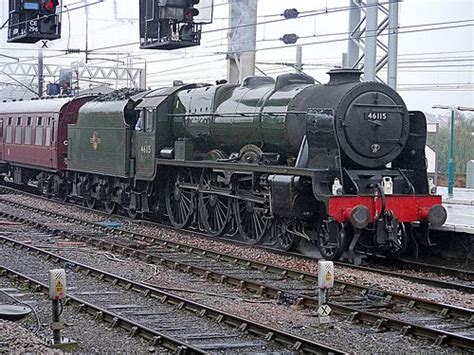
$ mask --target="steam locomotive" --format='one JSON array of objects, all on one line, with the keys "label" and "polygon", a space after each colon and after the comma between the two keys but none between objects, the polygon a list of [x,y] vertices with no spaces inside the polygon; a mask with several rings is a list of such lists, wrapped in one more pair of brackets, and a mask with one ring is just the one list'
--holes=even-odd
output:
[{"label": "steam locomotive", "polygon": [[[405,251],[411,238],[429,238],[429,226],[442,226],[447,215],[439,196],[434,194],[428,183],[425,158],[426,120],[422,112],[408,110],[400,96],[391,88],[381,83],[360,81],[360,72],[356,70],[338,69],[329,71],[330,81],[318,86],[311,77],[300,74],[284,74],[275,79],[268,77],[247,77],[239,84],[192,84],[167,87],[131,95],[88,96],[73,98],[46,98],[0,104],[0,168],[6,181],[19,185],[34,185],[41,193],[59,198],[81,201],[91,208],[102,208],[111,214],[121,210],[131,217],[145,217],[167,222],[175,228],[201,230],[214,237],[226,236],[240,239],[250,244],[269,244],[287,251],[303,241],[312,246],[326,259],[354,259],[356,251],[396,255]],[[418,233],[412,233],[412,222],[419,222]]]}]

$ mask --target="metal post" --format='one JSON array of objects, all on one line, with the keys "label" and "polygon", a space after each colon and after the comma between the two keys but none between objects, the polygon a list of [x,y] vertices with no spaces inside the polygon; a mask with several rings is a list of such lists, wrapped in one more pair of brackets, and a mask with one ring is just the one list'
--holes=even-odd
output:
[{"label": "metal post", "polygon": [[326,289],[322,289],[320,288],[318,292],[318,306],[321,306],[326,304],[327,303],[326,298],[327,291]]},{"label": "metal post", "polygon": [[334,265],[332,261],[318,260],[318,307],[317,312],[320,324],[330,323],[330,319],[329,315],[332,309],[327,304],[327,290],[334,287]]},{"label": "metal post", "polygon": [[350,67],[348,63],[348,53],[342,53],[342,63],[341,67],[344,68],[350,68]]},{"label": "metal post", "polygon": [[38,96],[41,97],[43,96],[43,85],[44,81],[43,70],[43,50],[41,49],[39,49],[38,54]]},{"label": "metal post", "polygon": [[87,4],[87,0],[83,0],[86,4],[86,5],[84,8],[86,20],[85,25],[85,62],[87,65],[88,61],[88,38],[89,20],[89,10]]},{"label": "metal post", "polygon": [[388,32],[389,30],[388,39],[388,49],[387,78],[387,84],[391,87],[396,90],[397,84],[397,66],[398,44],[398,24],[399,4],[398,0],[389,3],[389,19]]},{"label": "metal post", "polygon": [[359,25],[360,25],[361,10],[359,6],[357,6],[355,2],[360,3],[360,0],[349,0],[350,7],[349,16],[349,37],[347,58],[347,62],[348,68],[352,68],[358,62],[359,56],[359,47],[355,39],[359,37],[360,33]]},{"label": "metal post", "polygon": [[297,73],[301,72],[302,70],[302,46],[297,46],[296,49],[296,55],[295,68]]},{"label": "metal post", "polygon": [[376,61],[377,38],[378,16],[378,0],[367,0],[366,21],[365,44],[364,71],[364,81],[376,81]]},{"label": "metal post", "polygon": [[227,54],[228,64],[228,81],[231,83],[241,82],[244,77],[255,75],[255,61],[256,39],[257,6],[258,0],[233,0],[229,2],[229,25],[230,29],[229,33],[228,56]]},{"label": "metal post", "polygon": [[144,59],[144,69],[140,71],[140,87],[145,90],[147,89],[147,62],[145,57]]},{"label": "metal post", "polygon": [[453,197],[454,183],[455,164],[454,155],[454,148],[455,144],[454,139],[454,135],[455,113],[455,108],[451,106],[451,116],[450,139],[450,146],[448,166],[448,195],[451,199]]},{"label": "metal post", "polygon": [[[53,299],[52,302],[52,317],[53,325],[59,323],[60,322],[60,318],[59,300]],[[61,342],[60,327],[55,327],[53,326],[53,343],[56,344],[60,344]]]}]

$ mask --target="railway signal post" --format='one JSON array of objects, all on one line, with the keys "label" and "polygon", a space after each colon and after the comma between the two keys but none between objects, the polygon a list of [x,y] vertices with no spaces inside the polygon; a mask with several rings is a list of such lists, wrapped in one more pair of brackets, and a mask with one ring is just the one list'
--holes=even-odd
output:
[{"label": "railway signal post", "polygon": [[60,319],[63,309],[62,299],[66,298],[66,274],[64,269],[55,269],[49,271],[49,295],[52,300],[52,321],[51,328],[53,331],[53,338],[50,347],[70,350],[76,348],[78,344],[68,339],[61,336],[61,331],[64,327],[64,323]]},{"label": "railway signal post", "polygon": [[327,305],[327,290],[334,287],[334,264],[332,261],[318,260],[318,307],[317,312],[319,319],[320,324],[329,323],[330,319],[329,315],[331,311],[330,305]]}]

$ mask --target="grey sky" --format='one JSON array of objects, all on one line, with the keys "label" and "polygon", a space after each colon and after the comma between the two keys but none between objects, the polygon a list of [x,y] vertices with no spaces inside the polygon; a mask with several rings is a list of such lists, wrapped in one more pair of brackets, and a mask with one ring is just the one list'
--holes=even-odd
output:
[{"label": "grey sky", "polygon": [[[474,106],[474,26],[438,31],[428,31],[399,35],[399,76],[398,80],[400,92],[410,108],[431,111],[431,105],[436,103]],[[212,82],[226,76],[225,56],[216,52],[225,53],[227,30],[203,34],[202,46],[173,52],[139,50],[138,45],[114,48],[90,56],[111,59],[124,58],[129,52],[131,65],[142,67],[146,57],[149,76],[147,84],[153,87],[168,84],[173,80],[198,81]],[[138,41],[138,5],[131,6],[139,1],[121,0],[105,0],[102,4],[89,6],[89,49]],[[272,41],[287,33],[295,33],[300,36],[317,36],[297,42],[301,44],[342,37],[317,37],[326,34],[346,32],[348,28],[348,12],[342,12],[311,17],[257,26],[257,45],[259,49],[284,45],[281,41]],[[474,0],[405,0],[400,7],[400,23],[401,27],[419,24],[464,20],[474,20]],[[323,68],[308,66],[304,70],[322,82],[327,80],[326,72],[329,68],[340,64],[342,55],[347,49],[347,41],[305,46],[303,50],[303,64],[326,64]],[[85,49],[85,19],[84,10],[79,10],[63,15],[62,39],[54,42],[53,50],[45,52],[45,56],[59,55],[57,51],[68,47]],[[348,6],[349,0],[299,0],[289,1],[259,0],[259,22],[266,19],[262,16],[282,13],[287,7],[295,7],[301,11]],[[1,30],[0,53],[34,60],[37,50],[34,45],[15,45],[6,43],[6,30]],[[294,61],[296,48],[289,47],[276,50],[262,50],[257,52],[257,62]],[[227,28],[228,5],[226,0],[215,0],[214,24],[203,27],[205,31]],[[84,55],[75,54],[47,59],[46,62],[68,66],[72,61],[84,60]],[[283,67],[261,64],[260,68],[273,76],[290,70]],[[1,0],[1,22],[6,21],[8,0]],[[76,6],[81,0],[63,0],[70,7]],[[93,64],[116,66],[114,62],[92,61]],[[419,69],[412,68],[422,58],[425,68]],[[449,84],[449,90],[442,90],[437,87]],[[2,82],[10,79],[0,76]],[[85,0],[92,4],[97,0]],[[0,59],[0,63],[5,63],[6,59]],[[450,60],[444,63],[439,59]],[[453,66],[445,67],[445,63]],[[69,19],[71,30],[69,34]]]}]

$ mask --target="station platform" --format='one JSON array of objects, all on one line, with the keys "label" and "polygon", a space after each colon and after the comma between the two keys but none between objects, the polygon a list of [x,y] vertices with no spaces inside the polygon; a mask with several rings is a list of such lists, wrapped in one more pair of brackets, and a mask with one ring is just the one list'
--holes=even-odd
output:
[{"label": "station platform", "polygon": [[432,229],[439,230],[460,233],[474,234],[474,205],[458,204],[451,204],[443,202],[443,206],[447,209],[448,215],[446,223],[442,226],[437,228]]},{"label": "station platform", "polygon": [[437,189],[438,194],[442,195],[443,199],[443,204],[466,205],[474,206],[474,189],[460,188],[454,188],[453,197],[449,198],[448,191],[447,187],[442,187],[438,186]]}]

